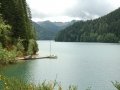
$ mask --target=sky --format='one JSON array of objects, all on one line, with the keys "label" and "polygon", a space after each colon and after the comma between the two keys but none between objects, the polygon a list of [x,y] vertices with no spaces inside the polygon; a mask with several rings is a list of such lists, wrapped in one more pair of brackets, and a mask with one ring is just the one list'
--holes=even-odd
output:
[{"label": "sky", "polygon": [[107,14],[116,9],[120,7],[120,0],[27,0],[27,2],[31,10],[32,16],[32,20],[37,22],[38,21],[45,21],[47,20],[55,22],[66,22],[74,20],[88,20],[97,18]]}]

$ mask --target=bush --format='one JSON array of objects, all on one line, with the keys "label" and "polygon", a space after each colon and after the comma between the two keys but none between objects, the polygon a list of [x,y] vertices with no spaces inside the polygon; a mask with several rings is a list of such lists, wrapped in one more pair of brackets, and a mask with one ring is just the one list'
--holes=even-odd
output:
[{"label": "bush", "polygon": [[14,49],[10,51],[6,50],[8,49],[3,49],[1,43],[0,46],[0,64],[5,65],[11,63],[15,63],[16,61],[16,50]]},{"label": "bush", "polygon": [[38,47],[36,41],[34,39],[30,39],[29,42],[27,54],[30,55],[36,54],[37,50],[38,52]]}]

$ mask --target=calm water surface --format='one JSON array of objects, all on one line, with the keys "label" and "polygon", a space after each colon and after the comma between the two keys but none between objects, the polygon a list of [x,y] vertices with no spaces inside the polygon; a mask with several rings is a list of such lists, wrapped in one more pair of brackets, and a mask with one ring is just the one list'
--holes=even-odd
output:
[{"label": "calm water surface", "polygon": [[[67,42],[53,42],[52,40],[52,53],[57,55],[58,57],[58,59],[43,59],[31,61],[26,61],[26,62],[14,65],[11,65],[0,69],[2,71],[8,76],[14,76],[20,78],[20,77],[27,81],[36,83],[41,82],[45,80],[50,81],[50,80],[54,80],[56,79],[64,88],[68,87],[69,84],[77,85],[79,89],[77,90],[84,90],[88,87],[92,87],[91,90],[116,90],[113,86],[111,82],[112,81],[116,81],[114,80],[120,81],[120,46],[119,44],[99,43],[77,43],[71,42],[73,43]],[[49,55],[50,43],[49,41],[38,41],[39,47],[39,54],[42,56]]]}]

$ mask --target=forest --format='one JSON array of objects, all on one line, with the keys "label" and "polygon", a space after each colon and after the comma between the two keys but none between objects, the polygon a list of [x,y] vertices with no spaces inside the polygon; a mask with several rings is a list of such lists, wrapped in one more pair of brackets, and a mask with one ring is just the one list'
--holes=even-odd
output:
[{"label": "forest", "polygon": [[36,53],[38,50],[37,44],[36,41],[36,35],[35,30],[32,24],[31,17],[31,12],[29,7],[25,0],[0,0],[0,64],[4,64],[15,63],[16,61],[16,57],[22,57],[24,56],[36,54]]},{"label": "forest", "polygon": [[58,33],[55,39],[56,41],[71,42],[99,42],[112,43],[116,43],[120,42],[120,8],[118,8],[118,9],[104,16],[94,20],[81,21],[77,22],[61,31]]}]

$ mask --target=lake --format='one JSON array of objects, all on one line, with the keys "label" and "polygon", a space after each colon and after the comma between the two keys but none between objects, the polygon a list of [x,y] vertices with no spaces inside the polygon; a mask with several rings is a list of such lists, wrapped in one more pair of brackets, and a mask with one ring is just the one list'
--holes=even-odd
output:
[{"label": "lake", "polygon": [[[66,90],[66,87],[68,87],[68,85],[76,85],[78,86],[78,90],[84,90],[88,87],[91,87],[91,90],[116,90],[112,84],[111,81],[116,81],[114,80],[120,81],[120,44],[106,43],[90,43],[70,42],[57,42],[51,41],[52,49],[52,54],[55,54],[59,57],[56,59],[42,59],[30,61],[28,61],[21,63],[13,65],[10,65],[6,67],[0,69],[6,75],[10,77],[13,76],[20,78],[22,78],[27,81],[36,83],[41,82],[45,80],[48,81],[52,81],[56,79],[64,88]],[[39,49],[39,53],[42,57],[43,56],[49,55],[50,45],[50,41],[38,41]]]}]

